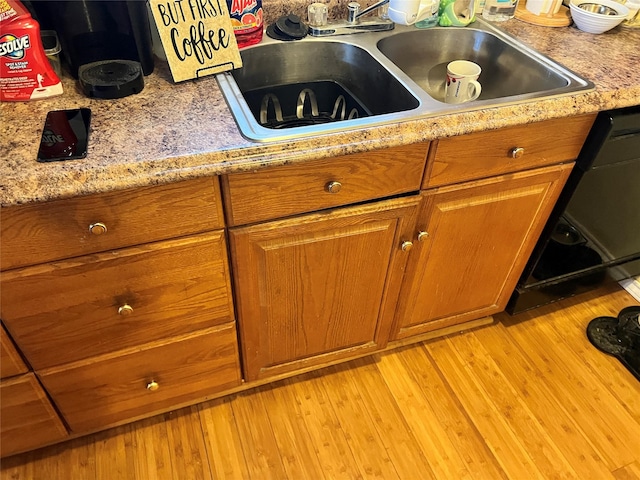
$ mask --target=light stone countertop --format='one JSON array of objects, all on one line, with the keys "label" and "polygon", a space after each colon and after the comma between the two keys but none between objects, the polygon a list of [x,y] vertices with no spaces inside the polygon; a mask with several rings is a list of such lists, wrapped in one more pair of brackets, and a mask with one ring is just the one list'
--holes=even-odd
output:
[{"label": "light stone countertop", "polygon": [[[0,205],[7,206],[170,182],[197,177],[258,169],[267,165],[278,165],[424,141],[478,131],[635,105],[640,105],[640,29],[617,28],[600,36],[584,33],[574,27],[552,28],[534,26],[513,19],[498,26],[525,43],[597,85],[594,91],[559,98],[457,114],[453,114],[281,143],[257,143],[242,138],[213,76],[174,84],[166,65],[158,61],[154,73],[145,78],[145,88],[141,93],[118,100],[93,100],[82,95],[71,78],[64,78],[65,94],[41,101],[0,104]],[[39,163],[35,160],[44,119],[49,110],[89,107],[93,112],[88,155],[85,159],[60,162]],[[307,4],[296,1],[286,4],[301,9]],[[283,13],[274,7],[270,13],[274,18]],[[265,15],[270,14],[265,0]]]}]

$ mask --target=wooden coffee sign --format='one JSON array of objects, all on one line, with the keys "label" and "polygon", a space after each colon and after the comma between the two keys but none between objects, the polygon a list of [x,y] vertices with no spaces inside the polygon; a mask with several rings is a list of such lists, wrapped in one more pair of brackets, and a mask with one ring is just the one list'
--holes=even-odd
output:
[{"label": "wooden coffee sign", "polygon": [[242,63],[227,6],[226,0],[149,0],[152,12],[174,81],[179,82],[241,67]]}]

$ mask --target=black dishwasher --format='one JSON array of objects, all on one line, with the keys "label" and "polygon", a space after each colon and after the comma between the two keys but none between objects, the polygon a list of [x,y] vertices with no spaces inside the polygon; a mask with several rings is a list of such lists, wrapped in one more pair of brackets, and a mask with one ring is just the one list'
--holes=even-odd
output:
[{"label": "black dishwasher", "polygon": [[608,281],[618,281],[640,275],[640,106],[599,113],[574,168],[508,303],[507,312],[514,314],[590,290]]}]

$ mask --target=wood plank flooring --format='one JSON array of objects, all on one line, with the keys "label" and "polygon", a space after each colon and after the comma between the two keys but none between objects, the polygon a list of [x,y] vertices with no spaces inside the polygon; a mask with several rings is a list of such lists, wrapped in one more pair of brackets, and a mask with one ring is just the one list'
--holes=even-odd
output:
[{"label": "wood plank flooring", "polygon": [[514,317],[502,314],[494,325],[357,360],[111,430],[2,460],[0,480],[238,479],[483,479],[640,479],[640,384],[618,361],[596,350],[585,338],[585,327],[594,316],[616,315],[622,307],[639,304],[626,291],[612,286]]}]

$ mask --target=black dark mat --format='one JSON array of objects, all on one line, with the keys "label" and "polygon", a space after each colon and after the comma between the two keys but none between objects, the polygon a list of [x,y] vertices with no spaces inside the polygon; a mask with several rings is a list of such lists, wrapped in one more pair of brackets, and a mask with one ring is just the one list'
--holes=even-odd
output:
[{"label": "black dark mat", "polygon": [[592,320],[587,327],[587,337],[594,346],[603,352],[616,357],[640,382],[640,324],[638,319],[640,315],[640,307],[632,306],[621,310],[617,317],[598,317]]}]

